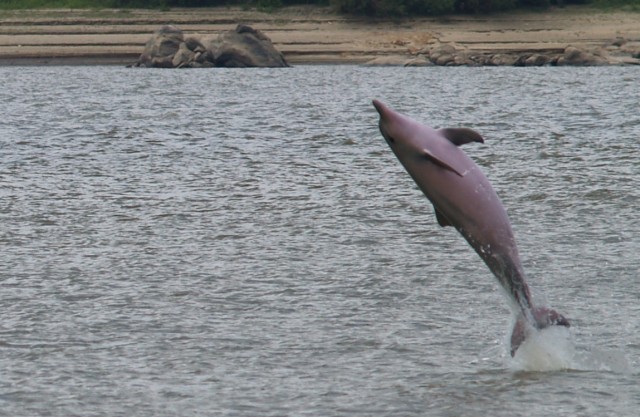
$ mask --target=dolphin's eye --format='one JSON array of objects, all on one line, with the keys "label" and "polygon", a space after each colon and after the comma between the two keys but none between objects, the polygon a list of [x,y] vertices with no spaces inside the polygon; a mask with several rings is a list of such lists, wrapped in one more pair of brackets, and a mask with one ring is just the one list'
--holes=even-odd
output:
[{"label": "dolphin's eye", "polygon": [[393,137],[387,135],[386,137],[387,141],[391,143],[395,143],[395,139],[391,138]]}]

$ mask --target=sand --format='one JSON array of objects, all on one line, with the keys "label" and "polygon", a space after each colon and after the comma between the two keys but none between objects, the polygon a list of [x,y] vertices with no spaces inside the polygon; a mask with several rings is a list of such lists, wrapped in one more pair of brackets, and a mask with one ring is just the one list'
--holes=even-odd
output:
[{"label": "sand", "polygon": [[539,12],[518,12],[503,14],[374,20],[340,15],[322,7],[290,7],[270,13],[238,8],[175,9],[167,11],[151,10],[49,10],[0,12],[0,65],[49,64],[106,64],[125,65],[135,61],[154,30],[164,24],[174,24],[187,34],[205,39],[235,27],[237,23],[246,23],[266,33],[291,64],[363,63],[375,58],[414,55],[436,43],[455,43],[456,47],[473,52],[486,53],[560,52],[569,45],[587,48],[607,48],[621,39],[629,45],[640,45],[640,13],[618,11],[606,12],[583,6],[574,6]]}]

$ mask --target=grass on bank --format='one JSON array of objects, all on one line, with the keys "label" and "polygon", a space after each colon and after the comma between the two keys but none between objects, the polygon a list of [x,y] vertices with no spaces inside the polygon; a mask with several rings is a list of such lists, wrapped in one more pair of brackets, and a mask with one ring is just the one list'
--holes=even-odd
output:
[{"label": "grass on bank", "polygon": [[[0,10],[18,10],[41,9],[95,9],[120,8],[124,6],[116,6],[117,2],[113,2],[108,0],[104,1],[78,0],[0,0]],[[161,8],[159,7],[149,7],[145,5],[140,5],[139,8]],[[132,8],[136,6],[129,6]]]}]

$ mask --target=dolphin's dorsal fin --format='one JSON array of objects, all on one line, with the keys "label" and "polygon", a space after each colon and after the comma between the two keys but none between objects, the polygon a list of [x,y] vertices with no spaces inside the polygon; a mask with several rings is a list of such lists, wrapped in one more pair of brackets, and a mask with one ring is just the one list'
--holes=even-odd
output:
[{"label": "dolphin's dorsal fin", "polygon": [[423,151],[426,157],[434,163],[439,166],[443,168],[451,171],[462,177],[466,174],[466,171],[462,172],[446,162],[443,159],[439,158],[426,147]]},{"label": "dolphin's dorsal fin", "polygon": [[446,217],[434,206],[436,218],[438,222],[438,223],[441,227],[452,226],[452,225]]},{"label": "dolphin's dorsal fin", "polygon": [[437,130],[452,143],[457,146],[460,146],[471,142],[475,142],[484,143],[483,137],[477,132],[471,129],[467,128],[444,128]]}]

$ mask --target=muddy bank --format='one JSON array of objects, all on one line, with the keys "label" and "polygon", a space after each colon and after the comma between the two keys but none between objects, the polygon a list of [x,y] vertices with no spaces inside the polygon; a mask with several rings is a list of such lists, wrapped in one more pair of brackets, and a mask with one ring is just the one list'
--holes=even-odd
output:
[{"label": "muddy bank", "polygon": [[239,23],[247,24],[266,33],[291,64],[365,63],[375,60],[384,64],[403,65],[415,59],[434,61],[429,55],[434,49],[443,50],[442,45],[451,45],[458,56],[444,65],[473,64],[462,60],[472,57],[481,65],[511,65],[514,58],[522,61],[531,56],[558,56],[571,46],[600,57],[607,63],[636,63],[640,49],[640,14],[625,12],[604,12],[582,7],[571,7],[543,12],[523,12],[485,16],[457,16],[395,20],[374,20],[338,15],[325,8],[311,7],[290,7],[271,13],[235,8],[173,9],[169,11],[145,10],[103,10],[93,11],[59,10],[0,12],[0,64],[106,64],[125,65],[134,62],[143,50],[145,42],[160,25],[174,24],[190,36],[209,39],[233,28]]}]

